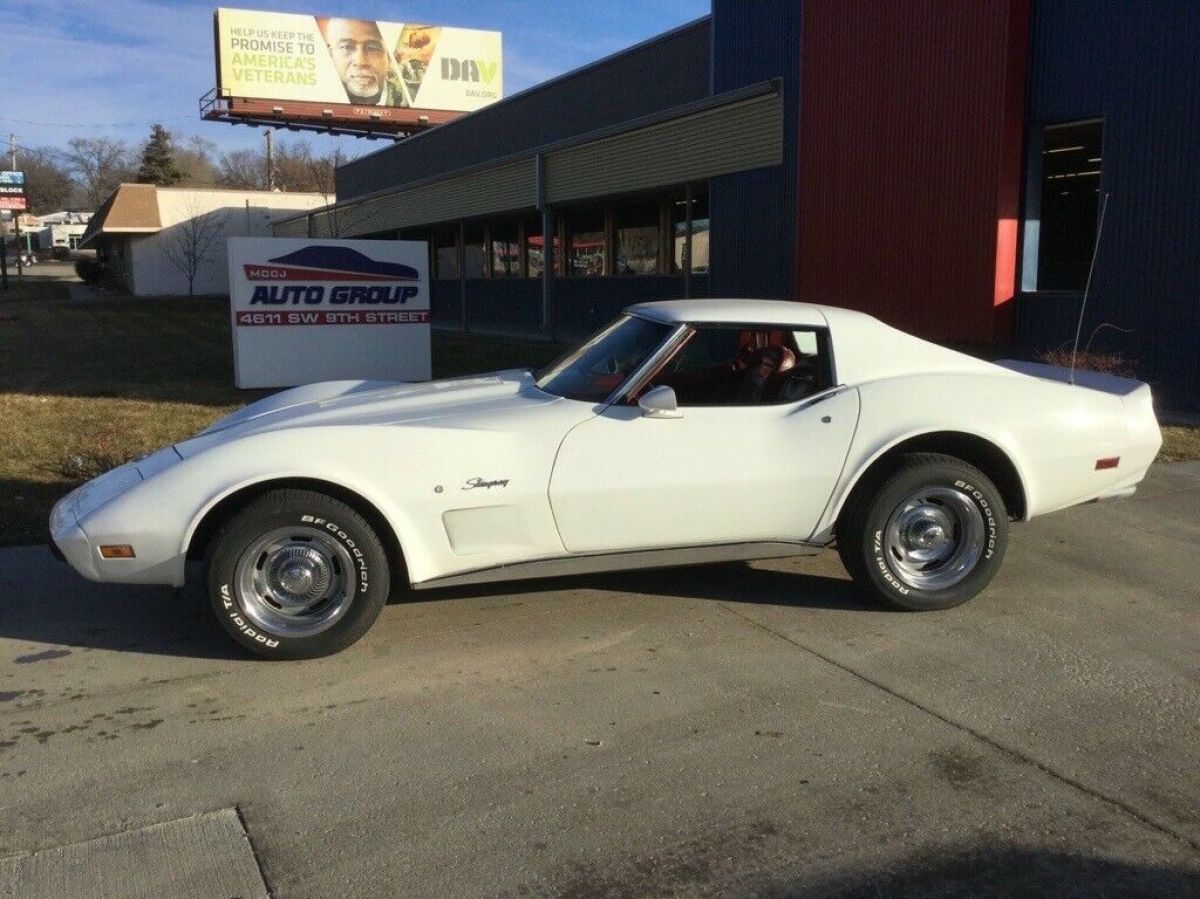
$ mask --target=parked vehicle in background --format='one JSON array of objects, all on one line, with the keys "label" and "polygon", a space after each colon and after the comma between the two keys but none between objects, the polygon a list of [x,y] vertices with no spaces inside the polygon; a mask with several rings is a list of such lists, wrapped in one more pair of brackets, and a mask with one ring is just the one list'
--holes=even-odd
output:
[{"label": "parked vehicle in background", "polygon": [[224,628],[242,646],[271,658],[311,658],[344,649],[369,629],[395,585],[420,589],[544,576],[810,554],[835,544],[853,578],[885,602],[909,610],[943,609],[965,602],[987,586],[1003,560],[1011,523],[1090,500],[1129,496],[1143,478],[1162,441],[1147,385],[1124,378],[1069,373],[1049,365],[986,362],[916,339],[861,313],[823,306],[752,300],[707,300],[639,304],[563,358],[537,373],[518,370],[418,385],[344,381],[301,386],[249,405],[188,440],[106,473],[76,490],[55,506],[50,523],[55,547],[83,576],[102,582],[184,584],[186,559],[204,559],[211,607]]}]

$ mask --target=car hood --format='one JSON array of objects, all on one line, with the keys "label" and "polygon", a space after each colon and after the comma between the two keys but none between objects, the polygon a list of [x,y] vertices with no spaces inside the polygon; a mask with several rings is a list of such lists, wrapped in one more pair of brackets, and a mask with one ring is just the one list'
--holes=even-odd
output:
[{"label": "car hood", "polygon": [[560,398],[537,389],[528,370],[512,370],[470,377],[413,384],[372,381],[336,381],[298,387],[260,400],[220,420],[175,448],[184,459],[213,445],[253,434],[284,429],[347,426],[403,426],[435,422],[440,427],[464,426],[511,411],[559,402]]}]

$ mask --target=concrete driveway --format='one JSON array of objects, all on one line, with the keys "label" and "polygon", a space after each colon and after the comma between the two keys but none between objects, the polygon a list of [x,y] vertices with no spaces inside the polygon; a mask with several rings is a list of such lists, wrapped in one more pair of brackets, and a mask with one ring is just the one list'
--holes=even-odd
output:
[{"label": "concrete driveway", "polygon": [[[82,841],[185,819],[236,832],[273,896],[872,896],[915,895],[1200,896],[1200,586],[1194,572],[1200,540],[1200,463],[1156,467],[1133,500],[1078,508],[1017,527],[1005,566],[990,590],[962,609],[923,615],[891,613],[867,603],[830,553],[815,559],[549,582],[437,594],[389,606],[370,635],[343,655],[312,663],[264,663],[238,656],[219,636],[196,592],[88,585],[36,546],[0,552],[0,858],[0,885],[15,893],[67,858]],[[233,849],[206,855],[209,869],[235,864]],[[153,863],[184,866],[184,851],[163,849]],[[118,858],[106,849],[90,856],[98,871]],[[187,895],[230,895],[203,882]]]}]

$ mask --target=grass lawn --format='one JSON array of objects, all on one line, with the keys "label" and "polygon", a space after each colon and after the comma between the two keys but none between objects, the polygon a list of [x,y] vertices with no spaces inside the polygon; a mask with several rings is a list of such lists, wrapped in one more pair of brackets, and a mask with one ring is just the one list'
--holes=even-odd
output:
[{"label": "grass lawn", "polygon": [[[195,433],[220,416],[273,391],[242,391],[233,387],[232,348],[226,300],[109,298],[79,304],[58,298],[61,285],[47,284],[0,303],[0,545],[42,540],[51,505],[74,486],[108,468]],[[443,377],[522,366],[541,366],[559,353],[562,348],[543,343],[433,332],[433,375]]]}]

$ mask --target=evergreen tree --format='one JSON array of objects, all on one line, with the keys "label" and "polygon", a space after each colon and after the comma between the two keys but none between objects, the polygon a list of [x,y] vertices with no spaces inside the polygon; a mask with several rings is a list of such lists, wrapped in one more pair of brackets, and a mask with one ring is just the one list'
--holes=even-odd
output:
[{"label": "evergreen tree", "polygon": [[143,148],[141,165],[137,175],[137,182],[168,186],[178,183],[183,177],[175,158],[174,150],[169,132],[160,125],[155,124],[150,137]]}]

